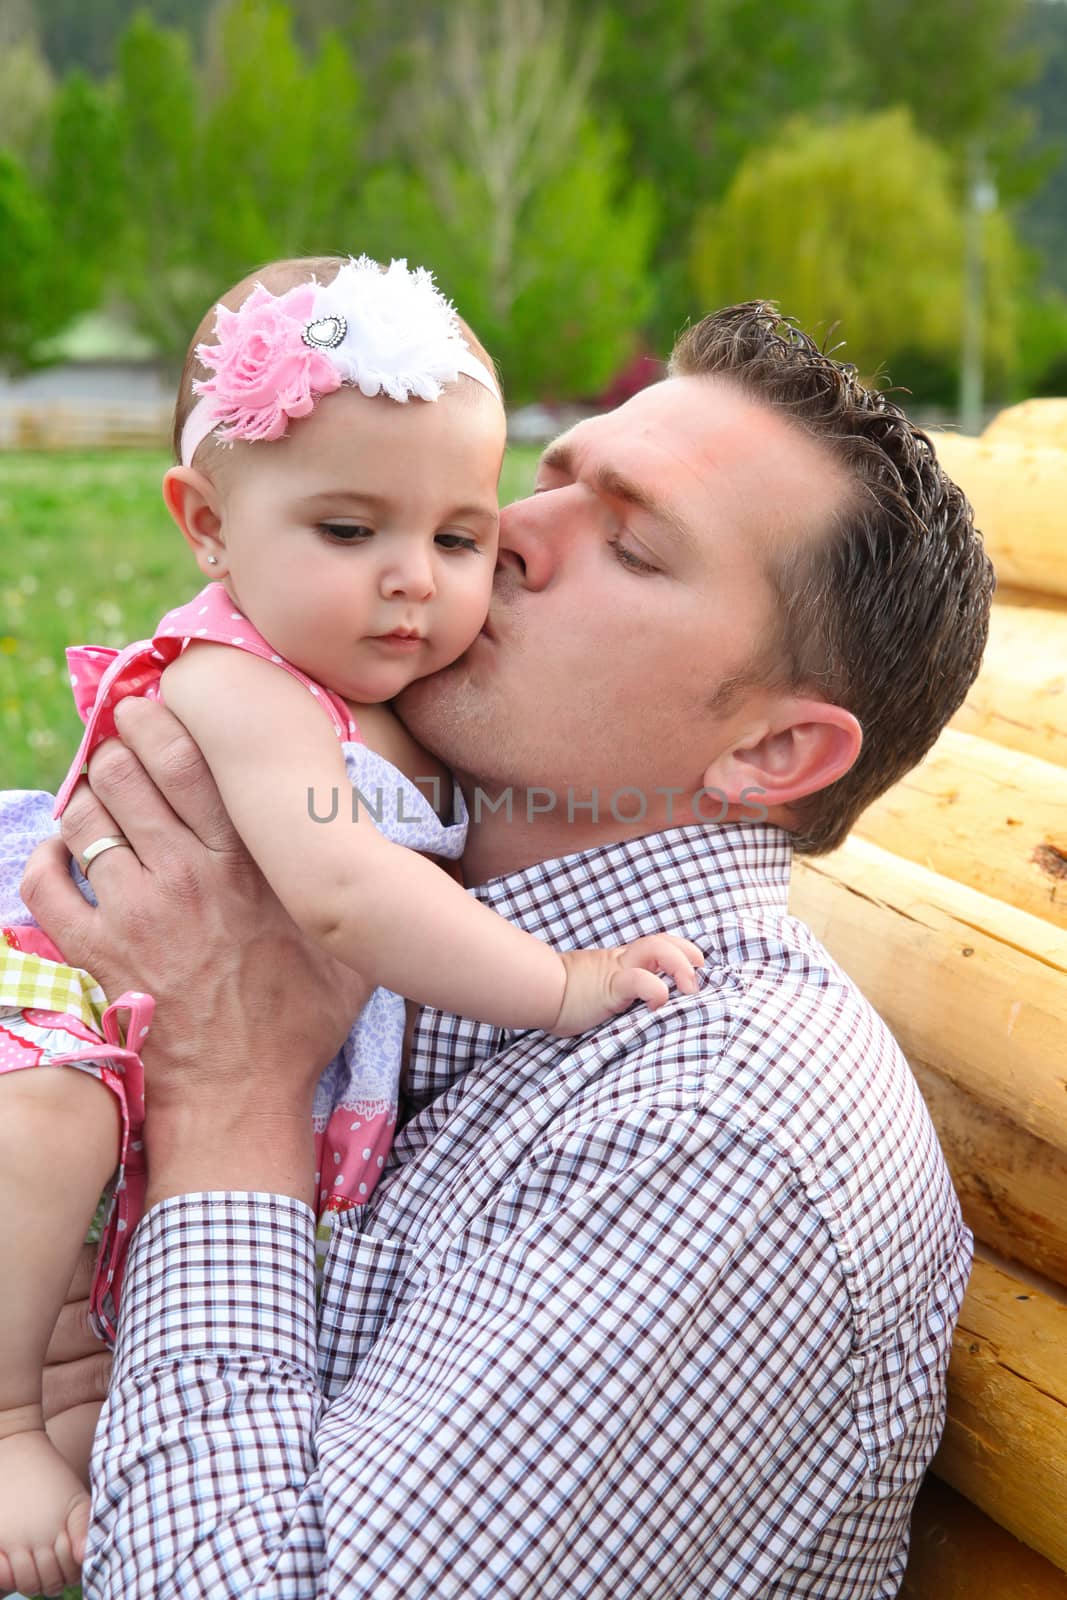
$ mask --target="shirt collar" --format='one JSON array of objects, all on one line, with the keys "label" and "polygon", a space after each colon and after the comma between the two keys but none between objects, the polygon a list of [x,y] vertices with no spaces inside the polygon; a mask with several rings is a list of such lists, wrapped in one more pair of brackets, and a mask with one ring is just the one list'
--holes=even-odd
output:
[{"label": "shirt collar", "polygon": [[786,912],[792,851],[790,834],[769,824],[733,824],[682,827],[617,842],[535,865],[493,880],[471,891],[484,903],[519,926],[563,948],[624,943],[655,931],[697,926],[713,933],[716,924],[728,915]]}]

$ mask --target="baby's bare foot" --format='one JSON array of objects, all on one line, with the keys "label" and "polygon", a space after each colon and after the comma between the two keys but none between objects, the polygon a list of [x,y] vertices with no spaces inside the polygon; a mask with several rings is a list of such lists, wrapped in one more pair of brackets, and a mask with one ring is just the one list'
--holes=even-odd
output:
[{"label": "baby's bare foot", "polygon": [[40,1427],[0,1437],[0,1593],[11,1588],[28,1595],[60,1595],[66,1585],[78,1582],[88,1527],[90,1501],[86,1488]]}]

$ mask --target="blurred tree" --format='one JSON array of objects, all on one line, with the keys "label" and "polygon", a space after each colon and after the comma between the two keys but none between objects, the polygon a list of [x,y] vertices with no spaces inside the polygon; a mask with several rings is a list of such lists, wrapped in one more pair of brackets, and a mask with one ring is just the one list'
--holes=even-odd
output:
[{"label": "blurred tree", "polygon": [[210,20],[203,82],[206,105],[200,187],[200,255],[223,287],[258,263],[283,256],[347,249],[361,172],[361,82],[339,38],[328,32],[321,35],[310,58],[295,42],[291,9],[280,0],[224,0]]},{"label": "blurred tree", "polygon": [[[905,349],[952,361],[959,342],[962,286],[962,219],[947,157],[915,127],[902,108],[825,127],[793,122],[771,145],[750,155],[739,168],[721,204],[700,216],[692,261],[695,285],[704,306],[762,297],[774,299],[817,337],[848,336],[845,357],[870,376],[889,366],[893,382],[908,382],[892,359]],[[1003,385],[1014,364],[1014,298],[1023,266],[1005,216],[996,212],[986,219],[986,349],[989,374]]]},{"label": "blurred tree", "polygon": [[1035,77],[1039,64],[1037,53],[1022,44],[1022,25],[1028,10],[1028,0],[856,0],[852,34],[857,64],[857,89],[860,102],[876,108],[900,105],[909,107],[917,127],[959,158],[970,140],[981,138],[1002,190],[1012,198],[1032,186],[1042,171],[1022,155],[1031,130],[1031,120],[1018,101],[1018,91]]},{"label": "blurred tree", "polygon": [[85,4],[85,0],[36,0],[36,15],[43,44],[50,61],[58,73],[76,65],[97,77],[106,74],[112,68],[117,37],[137,6],[129,0],[93,0],[93,4]]},{"label": "blurred tree", "polygon": [[67,304],[73,307],[72,314],[95,307],[102,297],[106,274],[117,265],[116,251],[126,219],[118,124],[112,95],[77,70],[65,78],[54,100],[47,177],[44,189],[51,213],[57,251],[66,265],[68,279]]},{"label": "blurred tree", "polygon": [[1024,295],[1017,313],[1020,375],[1019,392],[1024,396],[1034,395],[1067,396],[1067,295],[1053,288]]},{"label": "blurred tree", "polygon": [[13,153],[22,161],[33,165],[45,138],[54,85],[52,72],[40,48],[28,0],[8,0],[7,8],[0,10],[0,147]]},{"label": "blurred tree", "polygon": [[407,93],[411,88],[417,60],[424,50],[438,48],[447,22],[448,8],[425,0],[305,0],[291,0],[296,37],[310,49],[326,31],[340,39],[355,64],[361,80],[364,112],[363,152],[368,163],[406,164],[403,131],[411,113]]},{"label": "blurred tree", "polygon": [[212,275],[199,256],[199,214],[203,203],[202,136],[198,110],[198,83],[186,35],[159,27],[145,15],[137,16],[119,42],[116,105],[119,175],[125,206],[125,224],[117,248],[117,278],[140,330],[170,359],[179,359],[212,294]]},{"label": "blurred tree", "polygon": [[0,365],[16,371],[33,364],[40,342],[56,331],[57,314],[52,301],[53,282],[51,268],[54,256],[53,241],[47,212],[16,156],[0,149]]},{"label": "blurred tree", "polygon": [[1067,6],[1059,0],[1030,0],[1025,17],[1021,37],[1040,63],[1039,75],[1026,92],[1026,107],[1034,115],[1036,136],[1052,153],[1053,159],[1040,189],[1025,203],[1018,222],[1025,241],[1042,253],[1044,280],[1067,293]]},{"label": "blurred tree", "polygon": [[44,51],[57,74],[76,66],[95,78],[104,78],[113,71],[119,39],[137,14],[142,13],[158,25],[186,28],[196,36],[212,0],[33,0],[34,15]]},{"label": "blurred tree", "polygon": [[544,393],[559,398],[597,391],[627,355],[648,305],[647,261],[655,215],[648,186],[627,183],[624,147],[617,125],[591,117],[587,99],[600,46],[595,25],[575,29],[562,5],[539,0],[458,0],[449,12],[439,47],[424,49],[407,106],[406,137],[411,173],[383,170],[365,186],[361,210],[368,246],[380,255],[407,253],[430,262],[501,364],[512,401]]},{"label": "blurred tree", "polygon": [[50,125],[45,127],[36,152],[39,175],[30,173],[11,151],[0,153],[0,363],[18,370],[50,361],[56,339],[77,316],[98,304],[123,210],[117,179],[114,115],[105,95],[77,72],[63,83],[53,98]]},{"label": "blurred tree", "polygon": [[324,34],[310,60],[294,39],[290,8],[280,0],[221,0],[207,23],[203,63],[194,66],[188,37],[139,15],[120,40],[118,80],[119,181],[127,203],[127,222],[121,236],[119,275],[139,326],[166,358],[179,361],[203,312],[231,283],[263,262],[280,256],[348,249],[359,180],[360,83],[352,63],[337,39]]},{"label": "blurred tree", "polygon": [[629,140],[632,168],[653,185],[662,210],[656,250],[656,337],[666,347],[687,316],[702,309],[694,304],[686,262],[688,241],[697,208],[719,198],[745,152],[765,142],[781,121],[790,115],[834,105],[846,97],[852,74],[849,25],[853,0],[614,0],[608,8],[604,58],[595,86],[596,103],[604,114],[621,120]]}]

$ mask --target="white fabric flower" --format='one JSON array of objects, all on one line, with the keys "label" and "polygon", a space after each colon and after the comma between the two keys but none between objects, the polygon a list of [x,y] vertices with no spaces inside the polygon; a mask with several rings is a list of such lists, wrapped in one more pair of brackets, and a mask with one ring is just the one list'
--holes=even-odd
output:
[{"label": "white fabric flower", "polygon": [[330,285],[317,287],[313,307],[313,323],[324,325],[325,333],[344,325],[343,339],[329,348],[329,356],[346,382],[358,387],[367,397],[383,393],[402,403],[412,396],[429,401],[438,399],[445,385],[454,382],[471,358],[453,307],[435,285],[431,273],[422,267],[410,271],[405,260],[393,260],[385,271],[364,255],[341,268]]}]

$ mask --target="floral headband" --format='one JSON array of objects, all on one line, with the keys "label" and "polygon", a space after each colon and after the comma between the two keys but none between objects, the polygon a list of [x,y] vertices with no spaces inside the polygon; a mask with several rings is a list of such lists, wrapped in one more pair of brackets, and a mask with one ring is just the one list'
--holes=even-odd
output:
[{"label": "floral headband", "polygon": [[258,283],[236,312],[217,305],[214,344],[197,345],[196,356],[214,375],[192,383],[199,398],[184,423],[181,440],[181,464],[188,466],[201,442],[214,431],[220,440],[277,440],[285,434],[289,420],[309,415],[317,399],[347,382],[371,398],[381,393],[402,404],[412,396],[432,402],[462,374],[472,377],[499,398],[500,390],[490,370],[472,354],[462,335],[455,310],[423,267],[409,270],[405,260],[393,260],[386,271],[366,256],[347,261],[327,287],[312,280],[276,296]]}]

